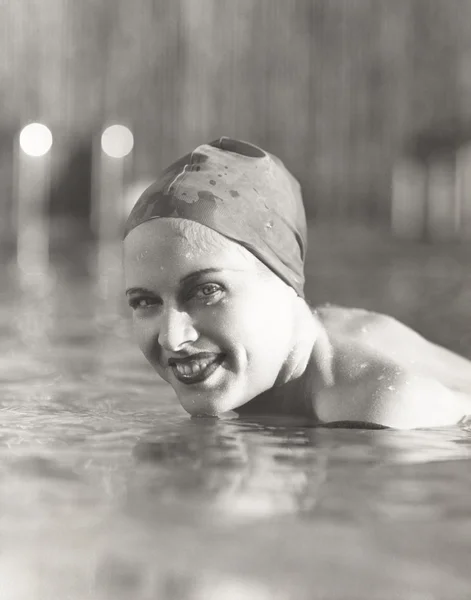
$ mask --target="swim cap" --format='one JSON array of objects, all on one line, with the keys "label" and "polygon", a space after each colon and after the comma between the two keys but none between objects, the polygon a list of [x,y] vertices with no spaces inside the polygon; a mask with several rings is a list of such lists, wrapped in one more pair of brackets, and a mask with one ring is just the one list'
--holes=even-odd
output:
[{"label": "swim cap", "polygon": [[307,227],[300,186],[278,158],[249,143],[221,136],[217,141],[202,145],[167,168],[155,183],[145,190],[130,213],[125,228],[124,238],[134,228],[148,220],[165,217],[181,218],[197,222],[210,228],[245,247],[304,298],[304,262],[307,246]]}]

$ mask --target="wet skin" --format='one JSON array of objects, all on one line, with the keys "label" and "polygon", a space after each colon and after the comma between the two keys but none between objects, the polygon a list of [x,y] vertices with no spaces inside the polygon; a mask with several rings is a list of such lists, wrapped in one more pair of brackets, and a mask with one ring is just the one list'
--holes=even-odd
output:
[{"label": "wet skin", "polygon": [[323,422],[360,421],[402,429],[443,426],[455,424],[471,413],[471,362],[464,358],[427,340],[413,330],[389,316],[358,309],[328,306],[317,308],[316,315],[327,334],[332,359],[331,363],[332,377],[331,384],[319,390],[315,400],[317,414]]},{"label": "wet skin", "polygon": [[193,416],[214,415],[234,410],[243,415],[286,415],[303,417],[317,424],[369,424],[399,428],[431,427],[454,424],[471,412],[471,362],[426,340],[412,330],[390,317],[360,310],[337,307],[322,307],[313,312],[296,293],[246,250],[220,236],[221,244],[201,246],[174,229],[171,219],[154,219],[137,226],[125,239],[125,275],[128,301],[132,307],[135,332],[142,352],[159,375],[173,387],[183,408]]},{"label": "wet skin", "polygon": [[[307,306],[294,291],[246,250],[221,236],[221,245],[207,245],[204,250],[185,236],[174,231],[171,219],[155,219],[138,225],[125,239],[125,276],[128,300],[133,310],[134,327],[139,345],[144,355],[160,376],[172,385],[183,408],[192,415],[214,415],[235,409],[264,393],[270,396],[272,411],[279,403],[275,389],[298,380],[305,370],[314,344],[313,321],[309,314],[308,327],[299,314],[309,313]],[[204,360],[186,363],[190,383],[183,372],[178,373],[172,361],[184,360],[201,354]],[[206,369],[198,369],[214,359],[218,364],[213,373],[206,377]],[[191,370],[202,375],[203,381],[193,381]]]}]

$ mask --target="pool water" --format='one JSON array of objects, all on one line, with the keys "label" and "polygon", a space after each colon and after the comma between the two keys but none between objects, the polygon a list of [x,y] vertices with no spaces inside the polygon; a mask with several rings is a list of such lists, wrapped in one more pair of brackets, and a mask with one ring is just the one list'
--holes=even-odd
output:
[{"label": "pool water", "polygon": [[[12,268],[2,270],[0,297],[0,439],[0,600],[118,600],[361,599],[456,600],[469,597],[471,586],[471,426],[412,431],[319,429],[269,422],[244,422],[232,418],[191,420],[142,358],[131,337],[130,319],[119,294],[119,276],[98,285],[79,261],[63,258],[48,275],[18,278]],[[469,251],[451,249],[433,250],[429,247],[380,246],[349,249],[347,243],[329,243],[313,242],[308,267],[308,297],[314,302],[329,301],[391,312],[438,342],[471,357]]]}]

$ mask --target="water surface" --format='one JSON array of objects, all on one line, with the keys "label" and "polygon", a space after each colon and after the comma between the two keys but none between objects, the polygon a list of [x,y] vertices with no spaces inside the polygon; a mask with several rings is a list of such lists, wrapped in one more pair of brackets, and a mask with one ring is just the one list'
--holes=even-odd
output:
[{"label": "water surface", "polygon": [[[471,429],[466,426],[416,431],[332,430],[223,419],[190,419],[179,406],[168,387],[159,382],[132,342],[129,319],[116,292],[119,286],[108,280],[107,293],[73,263],[64,262],[51,278],[29,278],[21,284],[13,270],[2,272],[0,303],[0,468],[0,596],[2,600],[241,599],[365,599],[456,600],[469,597],[471,546]],[[315,302],[331,301],[391,312],[439,342],[470,356],[468,257],[436,256],[420,248],[413,253],[341,257],[333,253],[312,256],[309,266],[308,296]]]}]

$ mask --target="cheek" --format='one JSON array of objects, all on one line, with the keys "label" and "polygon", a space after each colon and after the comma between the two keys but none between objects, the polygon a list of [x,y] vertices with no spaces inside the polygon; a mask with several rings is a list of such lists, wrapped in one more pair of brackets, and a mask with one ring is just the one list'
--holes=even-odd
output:
[{"label": "cheek", "polygon": [[255,305],[244,323],[249,345],[247,349],[260,367],[269,371],[273,368],[277,368],[291,350],[293,335],[293,325],[292,312],[287,304],[280,300],[274,301],[269,300]]},{"label": "cheek", "polygon": [[243,299],[238,313],[240,326],[249,331],[255,331],[262,332],[270,337],[271,333],[275,333],[279,329],[278,325],[284,325],[289,316],[287,308],[283,303],[275,294],[267,293],[263,294],[255,294],[251,297],[247,296]]},{"label": "cheek", "polygon": [[151,362],[152,355],[155,348],[154,336],[150,327],[143,321],[141,319],[135,318],[133,324],[134,336],[140,349],[146,358]]},{"label": "cheek", "polygon": [[292,329],[289,311],[278,304],[268,301],[266,296],[261,298],[257,295],[252,296],[246,295],[210,313],[204,326],[202,324],[201,332],[218,339],[227,344],[246,348],[247,352],[251,348],[255,349],[263,348],[266,353],[271,344],[282,345],[290,338]]}]

